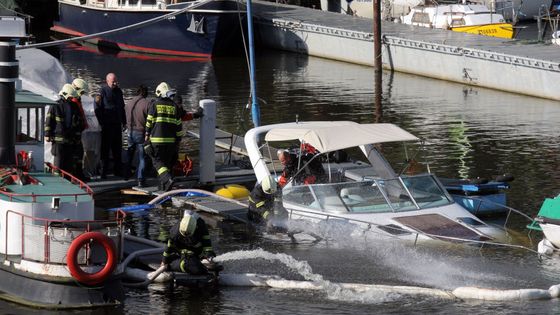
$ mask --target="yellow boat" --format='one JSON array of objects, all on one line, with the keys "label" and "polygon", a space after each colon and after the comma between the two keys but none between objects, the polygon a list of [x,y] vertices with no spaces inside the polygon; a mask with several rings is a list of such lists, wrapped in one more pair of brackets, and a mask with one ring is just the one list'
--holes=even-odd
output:
[{"label": "yellow boat", "polygon": [[466,2],[462,4],[440,5],[434,5],[428,6],[424,5],[413,7],[409,13],[401,18],[401,23],[406,24],[434,28],[444,29],[481,35],[512,39],[514,35],[514,29],[512,24],[506,22],[503,16],[488,9],[485,5],[479,4],[470,4]]},{"label": "yellow boat", "polygon": [[469,26],[465,26],[451,27],[452,31],[469,33],[474,34],[488,36],[510,39],[514,37],[514,29],[512,24],[506,23],[498,23],[494,24],[478,25]]}]

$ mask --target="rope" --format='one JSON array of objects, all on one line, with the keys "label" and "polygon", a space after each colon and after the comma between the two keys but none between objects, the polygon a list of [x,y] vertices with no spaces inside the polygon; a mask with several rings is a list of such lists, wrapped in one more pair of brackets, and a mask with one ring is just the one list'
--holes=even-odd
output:
[{"label": "rope", "polygon": [[178,10],[164,15],[141,22],[118,28],[97,33],[83,36],[66,39],[34,44],[27,45],[21,46],[17,46],[16,49],[40,48],[61,45],[70,42],[81,41],[102,36],[121,32],[150,25],[161,21],[180,14],[193,11],[197,8],[213,0],[205,0],[193,5],[189,7]]}]

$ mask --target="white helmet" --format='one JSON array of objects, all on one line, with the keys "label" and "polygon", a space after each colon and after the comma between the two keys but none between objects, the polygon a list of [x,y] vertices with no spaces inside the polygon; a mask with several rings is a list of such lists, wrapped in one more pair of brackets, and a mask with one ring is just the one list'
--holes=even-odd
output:
[{"label": "white helmet", "polygon": [[277,185],[275,180],[274,180],[272,176],[269,175],[262,179],[261,186],[264,193],[269,194],[273,194],[275,193],[277,189]]},{"label": "white helmet", "polygon": [[78,97],[78,95],[76,91],[71,84],[65,84],[60,91],[59,94],[62,98],[66,100],[66,99],[74,97],[74,98]]},{"label": "white helmet", "polygon": [[169,85],[165,82],[161,82],[156,88],[156,92],[155,93],[157,97],[168,98],[172,97],[175,93],[175,91],[170,89]]},{"label": "white helmet", "polygon": [[87,82],[84,80],[79,78],[72,80],[72,85],[75,89],[78,95],[80,95],[80,96],[89,92],[89,90]]},{"label": "white helmet", "polygon": [[199,217],[199,215],[189,210],[185,210],[184,215],[180,222],[179,229],[180,234],[184,236],[192,236],[194,233],[196,229],[197,221]]}]

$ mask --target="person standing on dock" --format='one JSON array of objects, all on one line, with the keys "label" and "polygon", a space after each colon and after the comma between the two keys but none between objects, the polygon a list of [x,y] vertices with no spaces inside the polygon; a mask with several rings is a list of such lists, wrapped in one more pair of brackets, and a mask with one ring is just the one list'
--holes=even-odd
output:
[{"label": "person standing on dock", "polygon": [[72,160],[76,139],[80,139],[83,128],[83,122],[77,106],[72,102],[72,98],[77,98],[78,94],[71,84],[65,84],[59,93],[60,98],[56,105],[51,106],[46,116],[45,129],[45,140],[52,143],[51,151],[54,158],[54,165],[59,168],[73,174],[75,173],[74,164]]},{"label": "person standing on dock", "polygon": [[75,172],[74,175],[81,180],[86,180],[83,169],[84,151],[82,138],[82,134],[84,130],[88,128],[87,120],[83,109],[82,102],[82,95],[83,95],[89,92],[89,90],[87,82],[79,78],[77,78],[72,81],[72,86],[76,91],[77,97],[70,99],[76,107],[80,116],[82,123],[82,129],[79,135],[77,133],[74,138],[71,142],[72,147],[71,152],[71,160],[75,162],[74,167]]},{"label": "person standing on dock", "polygon": [[160,189],[164,191],[170,190],[173,184],[172,169],[177,157],[177,151],[183,135],[181,117],[182,110],[172,99],[175,93],[166,82],[161,82],[156,89],[156,94],[157,98],[153,104],[149,109],[146,124],[145,147],[148,149],[147,154],[151,156],[155,168],[157,172],[160,183]]},{"label": "person standing on dock", "polygon": [[216,255],[213,250],[209,233],[205,222],[199,215],[191,211],[186,210],[182,219],[171,228],[169,237],[163,253],[162,265],[166,266],[166,269],[173,271],[188,273],[194,275],[200,275],[208,273],[206,267],[202,264],[201,259],[213,259]]},{"label": "person standing on dock", "polygon": [[136,96],[125,104],[125,111],[127,123],[128,135],[127,164],[125,176],[129,175],[131,171],[131,166],[133,162],[135,153],[138,157],[138,166],[136,171],[136,175],[138,182],[138,187],[145,187],[145,168],[144,145],[146,130],[146,120],[151,100],[147,99],[148,91],[147,87],[143,85],[140,85],[137,90],[137,96]]},{"label": "person standing on dock", "polygon": [[124,111],[125,106],[122,91],[119,87],[116,75],[113,73],[109,73],[105,76],[107,85],[103,86],[99,94],[96,98],[96,104],[95,113],[101,127],[102,133],[101,150],[102,170],[101,177],[106,179],[109,169],[109,158],[111,152],[113,159],[113,166],[114,174],[120,176],[122,172],[122,162],[121,158],[122,144],[122,132],[126,125],[126,117]]}]

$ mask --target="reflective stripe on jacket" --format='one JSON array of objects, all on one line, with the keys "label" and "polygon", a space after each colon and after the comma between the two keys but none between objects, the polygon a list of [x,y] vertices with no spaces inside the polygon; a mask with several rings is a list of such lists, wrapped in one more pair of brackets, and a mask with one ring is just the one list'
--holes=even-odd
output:
[{"label": "reflective stripe on jacket", "polygon": [[151,144],[165,144],[174,143],[181,140],[179,139],[183,136],[182,129],[182,124],[180,119],[178,106],[173,101],[168,98],[159,98],[149,107],[146,123],[146,133],[150,135]]}]

